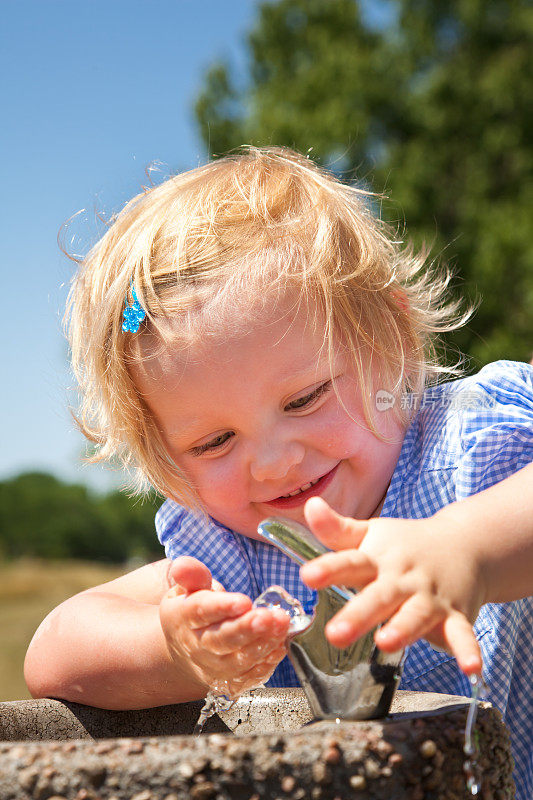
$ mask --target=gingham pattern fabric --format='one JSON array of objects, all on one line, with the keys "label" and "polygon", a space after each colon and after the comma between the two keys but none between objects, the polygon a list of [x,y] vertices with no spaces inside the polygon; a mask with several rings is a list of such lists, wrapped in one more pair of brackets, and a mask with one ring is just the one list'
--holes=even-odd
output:
[{"label": "gingham pattern fabric", "polygon": [[[477,375],[426,390],[421,399],[417,413],[407,431],[396,469],[389,487],[382,512],[383,517],[423,518],[430,516],[444,506],[485,489],[512,474],[533,460],[533,368],[525,364],[501,361],[484,367]],[[533,597],[510,603],[484,605],[474,626],[482,650],[484,666],[483,676],[489,688],[488,699],[501,710],[511,735],[518,800],[532,800],[533,791]],[[217,524],[214,520],[196,516],[172,501],[166,501],[156,516],[157,533],[169,559],[190,554],[206,564],[214,577],[228,589],[256,598],[268,585],[281,584],[310,611],[316,596],[299,580],[298,567],[272,546],[239,535]],[[424,640],[409,648],[400,687],[405,689],[466,695],[470,693],[469,683],[449,654],[435,650]],[[285,658],[267,684],[271,686],[296,686],[298,682],[289,660]],[[401,400],[407,405],[415,404],[416,398],[409,396]]]}]

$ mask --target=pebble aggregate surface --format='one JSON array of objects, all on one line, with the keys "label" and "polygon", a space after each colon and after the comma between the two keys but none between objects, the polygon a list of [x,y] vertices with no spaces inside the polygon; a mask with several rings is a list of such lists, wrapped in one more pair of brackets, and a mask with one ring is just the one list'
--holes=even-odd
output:
[{"label": "pebble aggregate surface", "polygon": [[[290,800],[466,800],[470,798],[463,772],[463,745],[467,707],[427,716],[369,722],[317,722],[290,733],[236,737],[231,734],[214,733],[194,738],[190,736],[155,736],[140,738],[0,743],[0,800]],[[481,800],[512,800],[514,796],[509,738],[498,711],[488,705],[480,709],[477,725],[482,780]]]}]

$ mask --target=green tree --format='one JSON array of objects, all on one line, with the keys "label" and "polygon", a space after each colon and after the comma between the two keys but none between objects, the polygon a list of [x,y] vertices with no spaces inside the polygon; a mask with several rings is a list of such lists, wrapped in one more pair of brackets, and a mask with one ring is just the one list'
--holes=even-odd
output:
[{"label": "green tree", "polygon": [[85,486],[65,483],[46,473],[26,473],[0,483],[0,555],[6,558],[26,557],[49,558],[72,558],[119,563],[133,557],[156,559],[164,556],[156,538],[154,526],[154,513],[161,501],[149,499],[144,502],[134,501],[117,491],[101,496],[92,494]]},{"label": "green tree", "polygon": [[373,5],[386,12],[379,25],[369,23],[368,7],[351,0],[282,0],[260,4],[256,24],[248,36],[249,74],[238,77],[230,64],[213,64],[196,104],[196,116],[205,143],[215,157],[241,144],[285,144],[307,153],[349,180],[357,180],[392,198],[382,206],[387,220],[407,225],[407,232],[417,245],[430,244],[433,255],[451,263],[457,275],[455,292],[470,301],[480,299],[482,304],[470,325],[450,338],[479,364],[498,358],[528,359],[533,346],[533,254],[531,110],[533,103],[533,8],[529,0],[397,0]]}]

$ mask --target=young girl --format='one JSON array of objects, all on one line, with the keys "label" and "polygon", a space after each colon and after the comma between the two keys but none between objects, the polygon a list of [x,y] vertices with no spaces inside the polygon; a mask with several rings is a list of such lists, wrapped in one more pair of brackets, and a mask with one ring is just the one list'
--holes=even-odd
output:
[{"label": "young girl", "polygon": [[[361,536],[344,518],[372,521],[355,560],[348,583],[365,587],[346,629],[341,619],[328,633],[339,644],[395,614],[376,641],[391,650],[426,636],[409,649],[402,687],[468,695],[467,673],[483,668],[492,701],[503,710],[513,735],[518,784],[527,788],[530,741],[531,599],[531,538],[513,530],[496,544],[489,528],[483,534],[456,510],[441,518],[436,512],[515,473],[533,459],[533,373],[528,365],[499,362],[466,379],[425,388],[445,371],[434,359],[433,335],[456,325],[457,309],[444,302],[445,283],[422,271],[423,260],[396,242],[372,215],[366,194],[342,183],[290,150],[251,148],[174,178],[132,199],[86,258],[73,285],[70,302],[70,330],[73,360],[83,396],[79,422],[102,458],[121,457],[143,485],[152,485],[168,498],[156,516],[156,528],[168,558],[69,599],[43,622],[29,648],[25,674],[31,692],[109,708],[142,708],[204,697],[209,686],[222,682],[231,694],[270,678],[269,686],[296,685],[293,669],[284,657],[288,619],[280,612],[252,608],[252,600],[270,584],[283,584],[310,612],[316,593],[300,581],[297,566],[259,537],[257,525],[272,514],[306,522],[331,545],[357,545]],[[374,518],[433,516],[422,530],[413,523]],[[331,574],[309,565],[309,584],[328,580]],[[431,645],[450,648],[458,660]],[[495,544],[500,564],[489,557]]]}]

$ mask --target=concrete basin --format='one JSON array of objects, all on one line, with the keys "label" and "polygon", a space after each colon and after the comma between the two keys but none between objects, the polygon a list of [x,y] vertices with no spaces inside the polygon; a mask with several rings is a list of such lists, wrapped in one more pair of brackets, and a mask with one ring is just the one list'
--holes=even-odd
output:
[{"label": "concrete basin", "polygon": [[[270,690],[263,689],[244,694],[233,707],[208,721],[201,737],[191,737],[202,703],[196,702],[139,711],[107,711],[55,700],[23,701],[0,704],[0,800],[239,800],[307,800],[458,800],[471,798],[464,776],[464,731],[469,698],[398,691],[388,718],[369,722],[313,722],[306,698],[301,689]],[[511,800],[514,796],[509,738],[499,712],[486,703],[480,703],[477,727],[481,797],[485,800]]]}]

